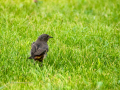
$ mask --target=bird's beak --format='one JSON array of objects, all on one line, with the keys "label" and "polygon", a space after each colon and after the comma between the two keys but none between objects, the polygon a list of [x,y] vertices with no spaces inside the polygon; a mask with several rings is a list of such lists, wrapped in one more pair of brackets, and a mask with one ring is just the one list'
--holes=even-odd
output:
[{"label": "bird's beak", "polygon": [[49,38],[54,38],[50,36],[49,36]]}]

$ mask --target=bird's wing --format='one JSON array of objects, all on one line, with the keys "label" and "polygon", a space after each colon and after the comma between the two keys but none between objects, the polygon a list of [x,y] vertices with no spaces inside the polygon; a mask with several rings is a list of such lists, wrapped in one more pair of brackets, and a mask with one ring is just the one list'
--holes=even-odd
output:
[{"label": "bird's wing", "polygon": [[31,48],[35,43],[34,41],[31,45]]},{"label": "bird's wing", "polygon": [[31,53],[32,58],[33,57],[38,55],[45,54],[48,50],[48,46],[46,44],[33,42],[31,45],[32,46]]},{"label": "bird's wing", "polygon": [[34,41],[31,45],[31,57],[34,57],[34,53],[37,51],[37,44],[36,46]]},{"label": "bird's wing", "polygon": [[44,54],[48,51],[46,49],[38,48],[38,49],[34,54],[34,56]]}]

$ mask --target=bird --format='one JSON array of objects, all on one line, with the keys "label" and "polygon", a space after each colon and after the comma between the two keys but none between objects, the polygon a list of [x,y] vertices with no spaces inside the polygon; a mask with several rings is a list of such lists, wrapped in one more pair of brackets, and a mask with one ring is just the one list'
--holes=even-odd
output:
[{"label": "bird", "polygon": [[[48,50],[48,46],[47,42],[50,38],[54,38],[52,37],[47,34],[43,34],[41,35],[40,35],[36,41],[31,44],[31,56],[27,59],[34,59],[34,61],[38,61],[42,63],[44,58],[46,57]],[[34,64],[35,64],[35,63],[34,62]],[[42,64],[41,65],[42,67]]]}]

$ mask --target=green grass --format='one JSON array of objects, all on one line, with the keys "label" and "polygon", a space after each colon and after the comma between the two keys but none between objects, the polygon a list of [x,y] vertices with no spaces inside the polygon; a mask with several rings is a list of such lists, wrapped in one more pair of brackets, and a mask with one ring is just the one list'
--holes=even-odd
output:
[{"label": "green grass", "polygon": [[[1,0],[0,3],[0,89],[7,90],[52,90],[99,90],[97,89],[104,90],[120,90],[120,0],[46,0],[40,1],[37,5],[31,0]],[[49,49],[48,56],[44,59],[44,63],[43,67],[39,67],[39,63],[36,63],[36,65],[33,65],[33,61],[26,58],[30,56],[31,43],[36,40],[39,35],[44,33],[48,34],[55,38],[48,40]]]}]

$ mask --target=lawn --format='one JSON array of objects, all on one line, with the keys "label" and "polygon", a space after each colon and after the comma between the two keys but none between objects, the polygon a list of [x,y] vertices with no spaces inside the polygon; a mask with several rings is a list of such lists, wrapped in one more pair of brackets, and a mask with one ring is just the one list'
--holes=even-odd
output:
[{"label": "lawn", "polygon": [[[1,0],[0,3],[0,89],[5,90],[99,90],[120,90],[120,0],[47,0],[39,1],[38,3],[34,3],[33,0]],[[37,39],[39,35],[44,33],[54,37],[48,41],[49,49],[47,56],[44,60],[43,67],[40,67],[40,63],[38,61],[34,66],[33,60],[27,59],[30,55],[31,43]]]}]

